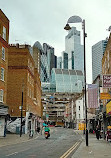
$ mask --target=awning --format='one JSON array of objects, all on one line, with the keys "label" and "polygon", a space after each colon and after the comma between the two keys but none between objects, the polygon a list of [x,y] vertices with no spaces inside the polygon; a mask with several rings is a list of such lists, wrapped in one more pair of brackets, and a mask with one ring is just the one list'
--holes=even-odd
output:
[{"label": "awning", "polygon": [[107,103],[106,106],[106,114],[111,115],[111,101]]},{"label": "awning", "polygon": [[0,102],[0,116],[6,116],[8,113],[8,109],[9,107],[5,104]]}]

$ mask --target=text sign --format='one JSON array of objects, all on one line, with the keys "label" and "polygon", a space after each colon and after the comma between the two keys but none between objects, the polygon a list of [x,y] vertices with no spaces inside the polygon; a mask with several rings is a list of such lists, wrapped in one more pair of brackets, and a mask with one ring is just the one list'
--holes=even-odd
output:
[{"label": "text sign", "polygon": [[103,99],[111,99],[111,97],[109,93],[100,93],[100,97],[101,101]]},{"label": "text sign", "polygon": [[111,88],[111,74],[107,74],[109,75],[103,75],[103,88]]}]

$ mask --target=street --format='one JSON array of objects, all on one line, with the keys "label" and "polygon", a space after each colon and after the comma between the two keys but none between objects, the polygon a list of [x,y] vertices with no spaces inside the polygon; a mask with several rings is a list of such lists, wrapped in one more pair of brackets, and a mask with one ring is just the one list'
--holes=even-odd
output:
[{"label": "street", "polygon": [[[67,129],[60,127],[54,127],[50,137],[49,139],[45,139],[44,135],[40,135],[34,139],[30,140],[32,141],[22,142],[18,144],[11,145],[5,146],[0,148],[0,158],[61,158],[59,157],[63,158],[63,157],[65,158],[69,156],[69,154],[70,152],[70,157],[72,153],[73,155],[75,150],[78,147],[82,139],[80,135],[72,129]],[[69,150],[69,153],[66,153],[68,150]],[[64,154],[65,152],[65,155],[62,154]]]}]

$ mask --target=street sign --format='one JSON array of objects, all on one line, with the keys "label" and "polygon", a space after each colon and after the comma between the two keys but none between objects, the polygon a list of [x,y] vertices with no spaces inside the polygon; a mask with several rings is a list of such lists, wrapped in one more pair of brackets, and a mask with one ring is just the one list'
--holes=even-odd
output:
[{"label": "street sign", "polygon": [[106,99],[111,99],[111,97],[109,93],[100,93],[100,98],[101,100]]},{"label": "street sign", "polygon": [[103,75],[103,81],[102,79],[103,88],[111,88],[111,74],[106,74],[108,75]]}]

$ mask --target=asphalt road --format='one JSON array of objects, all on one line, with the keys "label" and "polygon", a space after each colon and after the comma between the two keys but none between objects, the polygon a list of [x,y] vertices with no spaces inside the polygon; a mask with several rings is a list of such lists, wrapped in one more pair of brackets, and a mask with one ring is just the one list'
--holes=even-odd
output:
[{"label": "asphalt road", "polygon": [[[67,153],[66,153],[69,149],[71,149],[70,152],[72,154],[76,148],[75,147],[71,148],[73,146],[79,141],[81,140],[81,136],[76,133],[75,133],[73,129],[65,129],[61,127],[58,127],[54,128],[49,139],[45,139],[44,135],[39,135],[37,139],[32,139],[31,141],[25,142],[18,144],[11,145],[3,147],[0,148],[0,158],[61,158],[65,158],[67,157]],[[66,154],[64,156],[62,156],[65,152]],[[74,149],[73,151],[72,153],[72,149]],[[71,156],[72,155],[68,156],[71,157]]]}]

